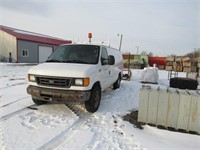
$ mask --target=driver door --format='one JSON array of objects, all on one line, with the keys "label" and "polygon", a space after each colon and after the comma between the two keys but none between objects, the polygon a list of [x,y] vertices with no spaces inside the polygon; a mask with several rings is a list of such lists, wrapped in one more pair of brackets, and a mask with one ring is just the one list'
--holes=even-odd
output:
[{"label": "driver door", "polygon": [[104,47],[102,47],[101,58],[101,75],[102,89],[104,89],[110,86],[110,80],[109,82],[110,72],[110,66],[108,64],[108,53],[106,48]]}]

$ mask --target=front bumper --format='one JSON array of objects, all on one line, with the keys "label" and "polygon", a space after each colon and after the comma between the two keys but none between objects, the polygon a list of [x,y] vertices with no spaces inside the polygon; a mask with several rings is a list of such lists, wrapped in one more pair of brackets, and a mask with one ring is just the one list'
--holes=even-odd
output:
[{"label": "front bumper", "polygon": [[43,88],[29,85],[27,88],[27,93],[33,96],[31,97],[40,100],[54,102],[62,103],[77,102],[84,102],[90,99],[91,91],[79,91],[63,90],[55,89]]}]

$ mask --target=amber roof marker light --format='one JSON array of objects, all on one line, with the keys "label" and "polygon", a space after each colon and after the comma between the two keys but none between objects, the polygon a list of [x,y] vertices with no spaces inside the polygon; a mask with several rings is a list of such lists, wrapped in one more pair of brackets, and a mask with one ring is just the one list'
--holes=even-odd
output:
[{"label": "amber roof marker light", "polygon": [[90,33],[92,32],[88,33],[89,43],[91,43],[92,33]]}]

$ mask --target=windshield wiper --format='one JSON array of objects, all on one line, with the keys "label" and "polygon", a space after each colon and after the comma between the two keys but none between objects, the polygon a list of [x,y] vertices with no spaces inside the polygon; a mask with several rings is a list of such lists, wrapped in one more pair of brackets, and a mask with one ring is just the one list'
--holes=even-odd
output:
[{"label": "windshield wiper", "polygon": [[48,60],[45,62],[62,62],[62,61],[54,59],[50,59],[52,60]]},{"label": "windshield wiper", "polygon": [[80,63],[89,64],[89,62],[81,60],[66,60],[68,61],[64,61],[62,62],[73,63]]}]

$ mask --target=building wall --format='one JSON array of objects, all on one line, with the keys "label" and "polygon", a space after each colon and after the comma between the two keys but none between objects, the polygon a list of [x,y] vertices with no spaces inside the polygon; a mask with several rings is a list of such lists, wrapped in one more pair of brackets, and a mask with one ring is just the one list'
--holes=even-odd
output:
[{"label": "building wall", "polygon": [[[21,63],[39,63],[39,46],[46,46],[53,47],[53,50],[55,50],[57,46],[53,45],[44,44],[35,42],[20,40],[19,39],[17,45],[18,51],[18,62]],[[27,51],[27,55],[26,56],[22,56],[24,55],[24,51]]]},{"label": "building wall", "polygon": [[129,54],[123,54],[123,60],[124,66],[126,69],[129,61],[129,57],[130,59],[130,66],[131,68],[135,68],[139,69],[147,66],[148,64],[148,56],[146,55],[140,55],[130,54],[130,57]]},{"label": "building wall", "polygon": [[0,31],[0,62],[9,62],[9,57],[9,53],[11,53],[11,58],[13,59],[10,59],[12,62],[16,62],[17,60],[17,53],[16,46],[17,48],[16,38],[13,36],[1,30]]}]

